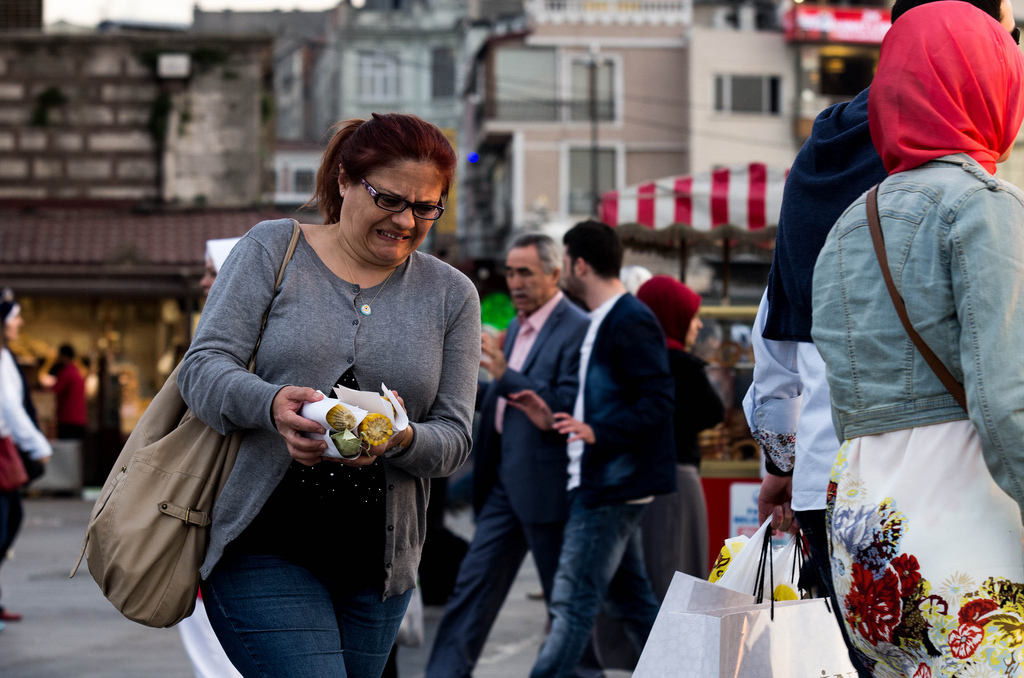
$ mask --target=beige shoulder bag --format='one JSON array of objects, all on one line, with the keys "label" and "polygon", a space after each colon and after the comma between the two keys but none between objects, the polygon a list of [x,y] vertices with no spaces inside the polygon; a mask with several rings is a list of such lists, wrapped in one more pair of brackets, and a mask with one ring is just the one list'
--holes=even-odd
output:
[{"label": "beige shoulder bag", "polygon": [[[93,509],[81,552],[71,574],[72,578],[85,555],[90,572],[107,599],[128,619],[150,627],[170,627],[193,613],[200,580],[199,569],[206,555],[213,505],[231,471],[240,446],[241,432],[224,436],[203,423],[186,407],[177,385],[178,365],[145,411],[119,455]],[[294,220],[292,236],[277,277],[275,292],[280,287],[287,265],[297,245],[300,229]],[[269,305],[263,316],[259,336],[249,362],[249,372],[253,371],[257,352],[270,310]]]}]

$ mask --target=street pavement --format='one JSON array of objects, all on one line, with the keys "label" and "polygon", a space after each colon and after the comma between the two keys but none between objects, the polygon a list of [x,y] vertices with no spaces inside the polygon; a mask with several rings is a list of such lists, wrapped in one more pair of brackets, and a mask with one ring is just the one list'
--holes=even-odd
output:
[{"label": "street pavement", "polygon": [[[92,502],[76,499],[39,497],[25,500],[25,520],[9,561],[0,570],[4,605],[25,615],[22,622],[9,622],[0,635],[0,675],[4,678],[189,678],[193,673],[176,629],[151,629],[124,619],[103,597],[84,565],[70,581],[68,575],[79,553]],[[528,595],[541,589],[532,561],[527,557],[491,633],[474,675],[478,678],[522,678],[528,674],[543,638],[545,618],[543,602]],[[443,608],[436,606],[425,607],[425,644],[419,648],[400,647],[398,657],[400,678],[421,678]],[[447,525],[455,532],[470,539],[473,527],[468,511],[448,516]],[[629,672],[607,671],[607,678],[627,678]]]}]

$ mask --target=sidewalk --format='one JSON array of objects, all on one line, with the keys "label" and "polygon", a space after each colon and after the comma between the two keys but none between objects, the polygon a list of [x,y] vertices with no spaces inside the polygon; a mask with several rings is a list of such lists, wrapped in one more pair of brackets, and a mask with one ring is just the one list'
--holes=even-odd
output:
[{"label": "sidewalk", "polygon": [[[69,499],[38,498],[25,500],[25,520],[11,560],[3,564],[0,575],[4,604],[24,615],[24,621],[9,623],[0,634],[0,674],[5,678],[189,678],[193,674],[176,629],[150,629],[124,619],[103,597],[84,565],[73,580],[67,577],[80,549],[92,502]],[[497,620],[474,676],[478,678],[522,678],[528,674],[544,634],[544,610],[542,601],[530,599],[527,594],[540,588],[533,562],[527,559]],[[425,643],[423,648],[401,648],[399,652],[399,675],[403,678],[421,678],[443,608],[429,605],[425,611]],[[461,513],[451,519],[450,528],[468,538],[473,531],[469,516]],[[609,670],[607,678],[621,678],[630,674]]]}]

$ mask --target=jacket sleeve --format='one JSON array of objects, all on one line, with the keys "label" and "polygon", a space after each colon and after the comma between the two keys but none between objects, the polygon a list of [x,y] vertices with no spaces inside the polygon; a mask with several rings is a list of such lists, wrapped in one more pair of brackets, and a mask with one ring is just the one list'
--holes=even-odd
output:
[{"label": "jacket sleeve", "polygon": [[986,464],[996,483],[1015,500],[1024,512],[1024,382],[1020,367],[1020,344],[1024,328],[1024,211],[1024,201],[1019,191],[1006,189],[992,179],[988,189],[978,191],[961,205],[951,226],[948,244],[954,300],[961,329],[959,345],[960,360],[963,367],[969,417],[978,431]]},{"label": "jacket sleeve", "polygon": [[[612,376],[617,384],[626,386],[621,389],[614,416],[595,416],[587,412],[586,421],[594,431],[595,448],[626,448],[642,450],[641,438],[644,432],[663,427],[672,420],[675,406],[674,381],[669,369],[666,343],[661,329],[652,315],[635,313],[616,320],[615,325],[608,328],[611,339],[608,355]],[[593,370],[588,370],[588,380],[594,374]],[[599,335],[606,330],[602,326]],[[609,410],[603,414],[613,415]]]},{"label": "jacket sleeve", "polygon": [[[503,396],[526,389],[533,390],[546,402],[553,412],[572,412],[579,386],[579,371],[580,347],[587,330],[587,323],[583,323],[565,336],[557,347],[557,367],[554,375],[541,375],[547,378],[540,378],[529,376],[515,370],[508,369],[499,382],[499,393]],[[540,350],[548,350],[546,345]]]},{"label": "jacket sleeve", "polygon": [[767,290],[762,297],[754,323],[751,337],[754,354],[753,380],[743,400],[743,410],[752,434],[762,450],[768,472],[774,475],[792,475],[795,461],[795,441],[802,400],[802,385],[798,369],[796,342],[767,340],[762,335],[768,312]]},{"label": "jacket sleeve", "polygon": [[52,455],[52,447],[41,431],[35,425],[22,405],[23,395],[20,377],[17,373],[18,368],[9,349],[0,349],[0,415],[16,446],[36,461]]},{"label": "jacket sleeve", "polygon": [[50,390],[59,396],[67,392],[72,385],[71,377],[69,376],[68,369],[76,369],[73,365],[69,365],[61,369],[56,378],[56,381]]}]

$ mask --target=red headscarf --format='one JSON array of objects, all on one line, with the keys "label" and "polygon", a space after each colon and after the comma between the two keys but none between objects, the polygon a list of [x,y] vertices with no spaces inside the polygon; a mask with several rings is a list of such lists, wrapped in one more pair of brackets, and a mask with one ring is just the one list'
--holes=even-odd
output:
[{"label": "red headscarf", "polygon": [[892,26],[883,41],[878,68],[869,92],[869,123],[872,140],[889,174],[912,169],[930,160],[962,151],[980,163],[990,173],[994,173],[997,158],[1013,145],[1024,118],[1024,56],[1001,23],[968,2],[949,0],[924,4],[906,12]]},{"label": "red headscarf", "polygon": [[669,349],[685,350],[685,340],[691,324],[699,309],[702,297],[684,284],[669,276],[663,275],[656,275],[642,285],[635,296],[653,311],[663,329]]}]

